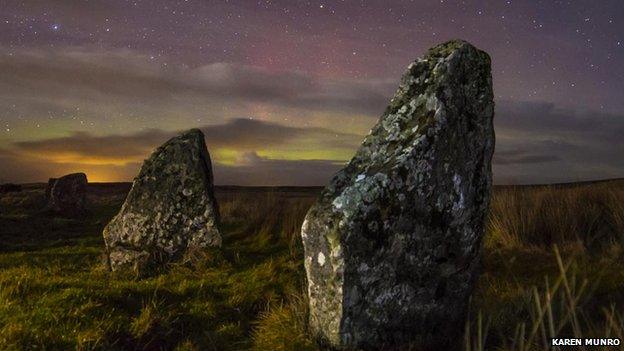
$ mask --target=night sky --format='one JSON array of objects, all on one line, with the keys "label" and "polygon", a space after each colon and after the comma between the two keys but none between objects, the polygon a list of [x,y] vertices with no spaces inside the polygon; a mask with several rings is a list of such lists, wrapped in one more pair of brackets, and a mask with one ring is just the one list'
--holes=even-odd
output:
[{"label": "night sky", "polygon": [[218,184],[264,185],[322,185],[348,160],[385,108],[405,68],[431,46],[456,37],[467,40],[492,55],[495,94],[497,146],[494,163],[496,183],[536,183],[624,177],[624,7],[621,0],[579,1],[248,1],[151,1],[1,0],[0,11],[0,182],[32,182],[84,170],[91,181],[130,181],[152,149],[180,131],[199,126],[205,133]]}]

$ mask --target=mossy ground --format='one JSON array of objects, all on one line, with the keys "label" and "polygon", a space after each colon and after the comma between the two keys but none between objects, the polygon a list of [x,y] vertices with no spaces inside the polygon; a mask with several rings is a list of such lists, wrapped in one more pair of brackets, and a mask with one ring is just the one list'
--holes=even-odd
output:
[{"label": "mossy ground", "polygon": [[[318,193],[318,189],[242,189],[224,188],[217,190],[223,220],[224,248],[222,252],[196,252],[164,272],[144,279],[106,272],[102,260],[102,228],[117,211],[128,187],[113,185],[91,186],[89,198],[91,214],[78,220],[57,218],[38,213],[43,199],[43,186],[26,187],[23,192],[0,195],[0,350],[7,350],[92,350],[314,350],[315,346],[306,332],[305,278],[299,232],[304,215]],[[621,326],[621,308],[624,303],[624,264],[621,241],[624,230],[624,183],[611,182],[572,188],[510,188],[495,190],[484,251],[484,269],[472,302],[471,322],[467,340],[474,347],[522,349],[517,342],[524,337],[532,348],[540,348],[539,338],[530,341],[529,332],[536,319],[533,298],[562,277],[552,245],[558,245],[564,263],[573,262],[565,273],[570,275],[571,294],[579,297],[574,309],[578,326],[587,335],[605,334],[605,315],[617,321],[608,325],[614,335]],[[552,317],[562,321],[562,331],[577,328],[571,322],[566,325],[566,309],[553,304]],[[573,288],[587,280],[587,288],[580,293]],[[524,334],[519,333],[523,324],[528,331]],[[549,298],[554,301],[559,291]]]}]

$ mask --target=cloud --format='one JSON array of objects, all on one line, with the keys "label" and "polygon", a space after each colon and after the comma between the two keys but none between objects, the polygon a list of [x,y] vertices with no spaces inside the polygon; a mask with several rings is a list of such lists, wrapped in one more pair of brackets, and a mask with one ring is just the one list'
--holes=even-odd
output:
[{"label": "cloud", "polygon": [[495,179],[500,183],[537,183],[558,182],[620,177],[624,176],[624,138],[624,116],[594,111],[586,111],[563,109],[549,103],[535,102],[522,102],[500,101],[497,106],[495,125],[497,136],[497,143],[494,161]]},{"label": "cloud", "polygon": [[[40,158],[59,163],[112,164],[120,165],[143,159],[157,146],[172,137],[180,133],[180,131],[165,131],[158,129],[151,129],[141,132],[123,135],[115,135],[97,136],[84,132],[78,132],[66,137],[52,138],[33,141],[14,142],[14,151],[23,156]],[[274,123],[247,119],[234,119],[223,124],[200,127],[205,135],[207,144],[211,150],[219,150],[223,149],[243,151],[273,148],[286,148],[290,145],[296,144],[297,149],[313,148],[319,145],[326,149],[341,149],[352,150],[356,148],[360,141],[360,136],[346,133],[341,133],[321,128],[290,127]]]},{"label": "cloud", "polygon": [[620,136],[624,135],[624,116],[588,110],[574,110],[559,108],[555,104],[544,102],[522,102],[504,101],[499,104],[496,123],[497,128],[504,130],[510,129],[532,134],[532,138],[546,135],[550,136],[567,137],[574,136],[577,142],[586,142],[615,143],[620,146],[624,144],[624,139]]},{"label": "cloud", "polygon": [[26,157],[19,152],[4,149],[0,149],[0,183],[7,182],[16,182],[20,183],[39,182],[47,181],[49,177],[59,177],[68,173],[81,172],[85,172],[88,176],[90,181],[127,181],[132,179],[136,175],[140,165],[139,163],[129,163],[121,165],[109,164],[88,164],[71,162],[67,163],[59,163],[45,159]]},{"label": "cloud", "polygon": [[[316,186],[325,185],[328,179],[344,165],[340,161],[324,160],[276,160],[259,156],[253,152],[247,152],[239,155],[240,162],[235,165],[227,165],[214,162],[213,167],[216,185],[273,186]],[[0,183],[7,182],[18,182],[23,183],[44,181],[51,177],[59,177],[65,174],[76,172],[85,172],[91,182],[112,181],[131,181],[139,171],[141,163],[132,162],[122,165],[42,162],[38,160],[27,159],[15,154],[0,150],[0,162],[3,166],[0,170]]]},{"label": "cloud", "polygon": [[[618,177],[624,176],[624,141],[616,137],[624,124],[624,118],[608,114],[562,110],[548,104],[503,102],[499,102],[496,118],[497,144],[494,159],[494,173],[496,183],[544,183]],[[202,127],[211,153],[220,184],[309,185],[325,185],[333,173],[349,158],[362,140],[361,134],[339,133],[329,129],[313,127],[294,127],[266,121],[238,118],[222,123]],[[85,171],[93,173],[96,180],[129,180],[135,175],[142,161],[157,146],[179,132],[153,128],[141,132],[100,136],[82,132],[75,133],[68,136],[15,142],[0,151],[0,160],[4,166],[0,178],[16,181],[44,180],[48,177],[72,171]]]},{"label": "cloud", "polygon": [[[217,168],[230,179],[246,182],[262,178],[250,170],[251,165],[266,170],[266,181],[278,179],[290,182],[295,176],[283,178],[281,173],[298,166],[319,181],[324,173],[327,182],[338,161],[347,160],[383,110],[396,83],[387,80],[329,79],[298,71],[274,70],[245,65],[220,62],[197,66],[166,65],[134,50],[92,51],[77,46],[61,49],[3,48],[0,61],[0,121],[15,131],[11,139],[0,140],[2,167],[0,176],[16,181],[41,180],[65,170],[90,169],[100,179],[130,179],[144,158],[157,146],[183,129],[201,125]],[[497,143],[494,161],[495,180],[500,183],[528,183],[616,177],[624,176],[624,116],[594,111],[564,109],[547,102],[498,101],[495,120]],[[43,127],[33,133],[35,122]],[[300,181],[306,182],[306,175],[301,175]]]},{"label": "cloud", "polygon": [[253,152],[249,152],[241,155],[241,162],[236,166],[215,165],[215,183],[222,185],[270,185],[293,186],[316,186],[325,185],[332,175],[336,173],[340,168],[344,167],[345,162],[326,160],[275,160],[260,156]]},{"label": "cloud", "polygon": [[27,107],[33,103],[37,106],[51,106],[53,110],[72,108],[77,104],[110,104],[114,106],[127,107],[129,111],[136,110],[136,106],[143,108],[165,106],[174,102],[178,105],[194,103],[207,108],[214,105],[227,106],[236,110],[240,105],[265,104],[273,107],[342,113],[346,112],[362,114],[371,116],[381,112],[394,88],[394,83],[376,80],[336,79],[322,79],[300,71],[272,70],[246,65],[219,62],[195,67],[171,64],[166,66],[161,62],[155,62],[150,56],[131,50],[87,51],[79,47],[69,47],[64,50],[18,49],[2,48],[7,54],[0,55],[0,95],[6,100],[15,102],[24,108],[23,114],[34,112]]},{"label": "cloud", "polygon": [[219,93],[223,96],[236,97],[246,101],[255,101],[268,102],[296,108],[349,111],[367,114],[382,112],[381,108],[387,103],[389,93],[393,83],[388,83],[380,81],[338,80],[327,79],[319,80],[301,72],[273,72],[250,66],[245,66],[222,63],[216,63],[194,69],[195,83],[199,86],[214,88],[213,94]]},{"label": "cloud", "polygon": [[524,164],[531,164],[553,162],[561,160],[558,156],[552,155],[531,154],[521,150],[510,150],[508,151],[499,151],[494,155],[493,162],[496,165]]},{"label": "cloud", "polygon": [[[361,139],[358,135],[337,132],[321,128],[290,127],[274,123],[247,119],[235,119],[225,123],[202,127],[213,161],[216,175],[222,174],[219,184],[261,184],[266,185],[291,184],[321,185],[338,169],[338,164],[355,150]],[[150,129],[142,132],[120,135],[95,136],[89,133],[79,132],[66,137],[16,142],[12,144],[10,149],[0,149],[0,159],[6,167],[0,173],[0,178],[21,182],[40,181],[72,171],[84,171],[94,180],[131,180],[138,170],[143,159],[147,158],[154,148],[181,132]],[[330,156],[335,151],[347,156],[332,159],[305,159],[306,152]],[[276,158],[258,155],[260,151],[274,154]]]},{"label": "cloud", "polygon": [[16,152],[28,157],[38,157],[58,163],[64,163],[79,162],[89,164],[124,164],[147,155],[154,146],[167,139],[173,134],[157,129],[153,129],[129,135],[119,135],[97,136],[84,132],[78,132],[66,137],[55,138],[32,141],[15,142],[14,146]]},{"label": "cloud", "polygon": [[[334,79],[322,78],[300,71],[267,69],[248,65],[218,62],[193,67],[163,62],[139,51],[124,49],[101,50],[79,46],[59,48],[3,48],[0,61],[0,120],[10,121],[13,139],[0,140],[0,146],[12,154],[4,156],[5,169],[0,176],[15,181],[39,181],[74,170],[86,171],[94,180],[128,180],[133,177],[142,161],[157,146],[184,129],[201,125],[215,165],[215,172],[223,172],[225,178],[244,183],[286,181],[297,178],[302,183],[316,181],[322,184],[336,168],[336,160],[347,160],[361,141],[361,134],[367,130],[384,108],[396,83],[382,80]],[[32,133],[33,123],[41,124],[42,128]],[[295,177],[296,166],[305,174]],[[259,168],[254,172],[249,167]]]}]

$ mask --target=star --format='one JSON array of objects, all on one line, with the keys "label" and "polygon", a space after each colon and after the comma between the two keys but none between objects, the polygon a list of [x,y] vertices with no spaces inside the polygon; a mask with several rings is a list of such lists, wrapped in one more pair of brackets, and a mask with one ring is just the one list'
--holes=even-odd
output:
[{"label": "star", "polygon": [[51,28],[54,31],[59,31],[61,27],[61,25],[60,24],[56,24],[56,23],[52,25]]}]

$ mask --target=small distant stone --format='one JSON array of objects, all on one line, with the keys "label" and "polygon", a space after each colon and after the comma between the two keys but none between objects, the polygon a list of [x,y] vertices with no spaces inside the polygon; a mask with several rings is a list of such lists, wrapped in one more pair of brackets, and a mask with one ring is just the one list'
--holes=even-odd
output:
[{"label": "small distant stone", "polygon": [[218,207],[213,191],[213,175],[210,157],[205,144],[203,133],[196,128],[169,140],[157,149],[144,163],[120,211],[105,228],[103,233],[111,270],[132,269],[141,273],[149,268],[154,268],[178,259],[192,248],[221,247],[221,236],[218,229],[219,217]]},{"label": "small distant stone", "polygon": [[46,189],[47,199],[47,209],[54,213],[62,216],[75,217],[83,215],[87,212],[86,207],[87,176],[83,173],[72,173],[59,178],[51,178]]},{"label": "small distant stone", "polygon": [[444,43],[429,50],[425,56],[410,65],[388,107],[347,166],[338,172],[309,211],[302,227],[310,313],[309,323],[312,333],[319,336],[323,344],[332,349],[384,350],[405,349],[424,350],[457,350],[461,348],[469,297],[477,276],[485,218],[491,191],[491,159],[494,148],[493,112],[494,108],[489,55],[466,42],[458,40]]}]

